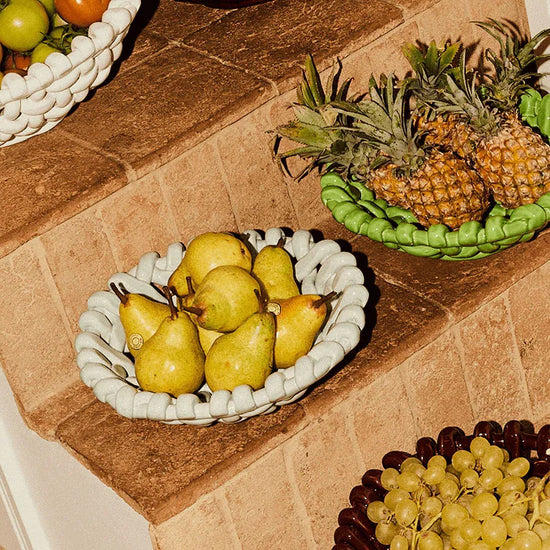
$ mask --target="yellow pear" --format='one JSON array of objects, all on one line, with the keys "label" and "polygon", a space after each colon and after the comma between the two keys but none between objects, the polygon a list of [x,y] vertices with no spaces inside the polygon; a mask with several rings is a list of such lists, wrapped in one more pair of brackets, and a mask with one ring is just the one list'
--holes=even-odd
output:
[{"label": "yellow pear", "polygon": [[284,248],[284,238],[281,238],[276,245],[267,245],[259,252],[254,261],[252,272],[260,282],[263,288],[264,293],[268,300],[286,299],[300,294],[297,284],[294,278],[294,270],[291,257]]},{"label": "yellow pear", "polygon": [[224,265],[236,265],[248,271],[251,271],[252,261],[250,252],[243,241],[231,234],[222,232],[208,232],[197,236],[191,241],[181,262],[169,279],[168,286],[176,289],[179,295],[183,295],[186,290],[186,276],[191,276],[193,283],[199,285],[208,272],[216,267]]},{"label": "yellow pear", "polygon": [[333,292],[325,296],[307,294],[293,297],[283,300],[274,300],[267,305],[267,309],[278,313],[275,318],[277,327],[274,354],[274,363],[276,368],[287,368],[294,365],[297,359],[309,352],[317,335],[324,323],[328,314],[327,302],[337,294]]},{"label": "yellow pear", "polygon": [[237,386],[245,384],[250,386],[255,390],[262,388],[266,379],[272,371],[274,342],[275,338],[275,322],[273,314],[269,312],[259,312],[252,315],[232,333],[222,335],[215,341],[206,357],[205,368],[206,381],[212,391],[225,389],[231,391]]},{"label": "yellow pear", "polygon": [[205,356],[199,342],[197,328],[185,312],[178,312],[170,299],[171,315],[166,318],[155,333],[142,347],[136,358],[135,365],[136,378],[143,390],[155,392],[165,392],[175,397],[185,393],[193,393],[201,387],[204,379],[204,366]]},{"label": "yellow pear", "polygon": [[198,287],[195,294],[191,308],[185,307],[186,311],[197,315],[197,324],[206,329],[222,332],[230,332],[234,330],[253,314],[259,311],[260,306],[259,302],[260,288],[258,281],[246,270],[237,266],[219,266],[208,273]]},{"label": "yellow pear", "polygon": [[203,328],[199,325],[197,325],[198,332],[199,336],[199,340],[203,351],[207,354],[213,344],[218,338],[224,334],[224,333],[218,331],[208,330]]},{"label": "yellow pear", "polygon": [[152,337],[157,330],[164,319],[170,315],[170,309],[169,305],[158,302],[139,294],[122,292],[114,283],[111,283],[111,288],[120,301],[119,308],[119,314],[121,322],[125,332],[126,340],[130,353],[135,356],[147,340]]}]

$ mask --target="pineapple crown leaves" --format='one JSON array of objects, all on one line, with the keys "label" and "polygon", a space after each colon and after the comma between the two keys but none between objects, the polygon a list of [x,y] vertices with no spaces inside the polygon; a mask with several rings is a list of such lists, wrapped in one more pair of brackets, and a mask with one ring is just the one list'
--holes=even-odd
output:
[{"label": "pineapple crown leaves", "polygon": [[476,21],[475,24],[486,32],[496,40],[499,46],[498,54],[488,47],[485,51],[485,57],[494,68],[495,74],[486,76],[489,80],[485,88],[488,101],[492,102],[495,106],[502,110],[510,110],[516,107],[519,95],[529,86],[530,81],[542,75],[535,70],[535,65],[538,61],[548,58],[547,54],[536,55],[535,50],[543,40],[550,36],[550,29],[541,31],[528,41],[520,36],[516,28],[511,24],[506,25],[496,19],[489,19],[484,22]]}]

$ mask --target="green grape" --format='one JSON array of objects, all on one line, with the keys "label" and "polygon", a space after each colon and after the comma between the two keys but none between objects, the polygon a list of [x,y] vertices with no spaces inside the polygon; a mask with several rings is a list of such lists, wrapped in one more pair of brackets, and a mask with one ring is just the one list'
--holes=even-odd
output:
[{"label": "green grape", "polygon": [[546,520],[550,521],[550,499],[547,499],[540,502],[539,503],[539,514]]},{"label": "green grape", "polygon": [[446,472],[445,468],[438,466],[428,466],[428,468],[423,472],[422,477],[423,480],[430,485],[436,485],[441,482],[445,478]]},{"label": "green grape", "polygon": [[541,481],[541,478],[534,476],[532,476],[527,479],[526,484],[526,489],[527,491],[531,491],[535,489],[540,481]]},{"label": "green grape", "polygon": [[529,471],[530,467],[530,463],[528,459],[524,457],[517,457],[508,463],[506,470],[506,474],[513,476],[523,477],[527,475]]},{"label": "green grape", "polygon": [[[546,483],[546,484],[543,491],[546,496],[549,497],[550,497],[550,482],[548,483]],[[540,478],[530,478],[529,481],[534,480],[540,481]]]},{"label": "green grape", "polygon": [[457,503],[450,503],[444,505],[441,513],[441,517],[442,521],[452,529],[459,527],[463,520],[469,517],[468,509]]},{"label": "green grape", "polygon": [[508,450],[504,448],[502,448],[503,458],[503,465],[506,464],[508,464],[510,461],[510,456]]},{"label": "green grape", "polygon": [[420,477],[422,476],[422,474],[426,469],[426,468],[420,461],[416,461],[416,458],[415,461],[407,463],[404,467],[402,464],[401,469],[400,468],[401,473],[410,472],[414,473]]},{"label": "green grape", "polygon": [[458,495],[459,491],[459,484],[451,478],[447,477],[438,484],[438,489],[441,500],[448,501],[454,499]]},{"label": "green grape", "polygon": [[504,544],[507,538],[507,529],[506,524],[503,519],[497,516],[492,516],[482,522],[482,528],[481,539],[493,547],[499,547]]},{"label": "green grape", "polygon": [[414,492],[420,487],[421,481],[420,477],[415,473],[410,471],[406,471],[401,473],[397,479],[397,483],[399,488],[405,490],[409,492]]},{"label": "green grape", "polygon": [[546,539],[542,541],[542,550],[550,550],[550,539]]},{"label": "green grape", "polygon": [[443,543],[443,550],[452,550],[452,545],[450,539],[451,538],[447,535],[440,535],[441,538]]},{"label": "green grape", "polygon": [[409,546],[409,542],[406,537],[400,534],[396,534],[392,539],[390,545],[390,550],[408,550]]},{"label": "green grape", "polygon": [[484,520],[492,516],[497,512],[499,504],[498,499],[491,493],[486,492],[478,494],[474,497],[471,503],[471,513],[474,518],[478,520]]},{"label": "green grape", "polygon": [[478,540],[473,542],[469,544],[468,549],[469,550],[496,550],[495,547],[482,540]]},{"label": "green grape", "polygon": [[400,470],[402,472],[408,471],[410,467],[417,467],[418,465],[423,466],[421,461],[416,457],[408,457],[401,463]]},{"label": "green grape", "polygon": [[424,485],[422,485],[415,493],[414,495],[417,502],[421,503],[432,495],[431,491]]},{"label": "green grape", "polygon": [[477,520],[473,518],[465,518],[458,529],[461,537],[467,542],[470,543],[475,541],[479,539],[481,535],[481,523]]},{"label": "green grape", "polygon": [[385,505],[391,510],[394,511],[397,503],[404,500],[409,500],[410,496],[408,492],[402,489],[392,489],[385,495],[384,500]]},{"label": "green grape", "polygon": [[455,529],[456,528],[452,527],[449,525],[443,520],[439,520],[440,522],[440,530],[445,534],[450,536]]},{"label": "green grape", "polygon": [[426,516],[430,518],[436,516],[442,509],[443,504],[441,500],[435,496],[431,496],[423,501],[420,508],[422,513]]},{"label": "green grape", "polygon": [[533,527],[533,531],[537,533],[543,542],[549,539],[550,539],[550,524],[539,521],[536,521]]},{"label": "green grape", "polygon": [[503,450],[499,447],[495,445],[490,445],[490,447],[486,449],[480,459],[481,466],[485,469],[494,468],[500,468],[504,461],[504,455]]},{"label": "green grape", "polygon": [[381,522],[376,525],[375,532],[375,537],[381,544],[385,545],[389,545],[394,536],[398,533],[398,527],[394,523],[388,522]]},{"label": "green grape", "polygon": [[451,546],[457,550],[466,550],[469,544],[469,543],[462,538],[458,529],[455,529],[450,535]]},{"label": "green grape", "polygon": [[518,550],[542,550],[542,541],[538,534],[529,530],[525,530],[518,533],[512,538],[512,542]]},{"label": "green grape", "polygon": [[475,495],[469,494],[463,494],[458,498],[456,502],[461,505],[467,509],[470,515],[471,515],[471,504],[473,500],[474,496]]},{"label": "green grape", "polygon": [[478,436],[473,439],[470,444],[470,450],[473,456],[477,459],[481,459],[481,458],[490,446],[490,442],[486,439]]},{"label": "green grape", "polygon": [[418,550],[443,550],[443,541],[439,535],[432,531],[426,531],[420,534],[418,541]]},{"label": "green grape", "polygon": [[488,468],[483,471],[479,477],[479,483],[483,489],[488,490],[492,490],[496,488],[500,484],[503,479],[503,475],[502,471],[497,468]]},{"label": "green grape", "polygon": [[508,491],[518,491],[523,493],[526,489],[524,480],[521,477],[513,475],[509,475],[500,482],[496,488],[497,493],[501,496]]},{"label": "green grape", "polygon": [[441,455],[434,455],[434,456],[430,458],[427,464],[427,468],[436,467],[446,469],[448,464],[447,463],[446,458]]},{"label": "green grape", "polygon": [[510,538],[508,538],[500,548],[499,550],[511,550],[512,546],[513,546],[512,539]]},{"label": "green grape", "polygon": [[475,459],[474,455],[470,452],[466,450],[457,450],[452,456],[452,467],[460,473],[467,469],[472,469],[475,465]]},{"label": "green grape", "polygon": [[507,533],[509,537],[513,537],[522,531],[529,529],[529,523],[525,516],[514,512],[510,512],[502,516],[507,528]]},{"label": "green grape", "polygon": [[374,523],[378,523],[388,518],[391,514],[390,509],[381,501],[373,501],[367,505],[367,518]]},{"label": "green grape", "polygon": [[396,506],[394,511],[396,520],[399,525],[404,526],[408,526],[417,518],[418,514],[418,505],[412,500],[403,500],[398,502]]},{"label": "green grape", "polygon": [[476,470],[471,468],[463,470],[460,476],[460,483],[462,487],[469,488],[474,488],[478,484],[479,480],[479,475]]},{"label": "green grape", "polygon": [[399,474],[398,470],[393,468],[388,468],[383,470],[380,477],[380,482],[383,488],[389,491],[389,490],[393,489],[398,488],[397,481]]},{"label": "green grape", "polygon": [[528,510],[528,504],[524,494],[518,491],[508,491],[501,496],[499,502],[498,510],[500,514],[505,513],[509,511],[517,513],[521,515],[521,516],[525,516]]}]

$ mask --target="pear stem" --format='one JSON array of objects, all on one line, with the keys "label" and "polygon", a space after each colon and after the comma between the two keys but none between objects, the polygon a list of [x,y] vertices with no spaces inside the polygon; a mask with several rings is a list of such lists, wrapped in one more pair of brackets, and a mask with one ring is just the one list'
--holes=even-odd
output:
[{"label": "pear stem", "polygon": [[128,302],[128,298],[127,294],[123,293],[115,284],[116,283],[112,283],[111,282],[110,287],[114,293],[119,299],[122,304],[124,305]]},{"label": "pear stem", "polygon": [[181,308],[182,310],[196,315],[199,316],[203,313],[203,310],[200,308],[195,307],[191,306],[183,306],[182,304]]},{"label": "pear stem", "polygon": [[170,310],[170,316],[172,320],[174,320],[178,318],[178,313],[176,308],[174,305],[172,298],[173,294],[172,293],[172,289],[167,287],[168,286],[164,286],[163,289],[164,294],[168,301],[168,303]]},{"label": "pear stem", "polygon": [[312,306],[317,309],[318,308],[329,301],[337,295],[337,292],[333,291],[328,294],[324,296],[312,303]]},{"label": "pear stem", "polygon": [[192,282],[192,278],[189,276],[187,276],[186,279],[187,286],[188,290],[188,294],[192,294],[194,291]]},{"label": "pear stem", "polygon": [[276,245],[277,248],[284,248],[285,241],[285,237],[281,237],[278,241]]}]

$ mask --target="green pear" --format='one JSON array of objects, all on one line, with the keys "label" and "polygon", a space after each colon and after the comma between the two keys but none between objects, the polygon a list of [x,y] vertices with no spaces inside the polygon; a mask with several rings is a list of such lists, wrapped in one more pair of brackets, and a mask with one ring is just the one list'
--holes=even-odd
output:
[{"label": "green pear", "polygon": [[120,320],[125,332],[126,340],[130,353],[135,356],[146,341],[152,337],[159,327],[163,320],[170,315],[170,309],[169,305],[158,302],[139,294],[122,292],[113,282],[110,287],[120,300],[119,309]]},{"label": "green pear", "polygon": [[276,245],[267,245],[259,252],[254,261],[252,272],[260,282],[263,288],[264,294],[268,300],[285,299],[301,294],[294,278],[294,270],[291,257],[283,247],[284,243],[283,237]]},{"label": "green pear", "polygon": [[212,391],[225,389],[231,391],[237,386],[245,384],[250,386],[255,390],[262,388],[266,379],[272,371],[274,345],[276,328],[274,316],[271,312],[259,312],[252,315],[232,333],[222,335],[215,341],[206,357],[205,368],[205,375],[208,385]]},{"label": "green pear", "polygon": [[170,299],[171,313],[161,324],[155,334],[145,342],[137,356],[135,362],[136,377],[143,390],[155,392],[164,392],[176,397],[184,393],[193,393],[201,387],[204,379],[204,368],[205,356],[199,341],[197,328],[185,312],[178,312]]},{"label": "green pear", "polygon": [[203,351],[207,354],[213,344],[218,338],[224,334],[224,333],[218,331],[208,330],[203,328],[199,325],[197,325],[198,332],[199,336],[199,340]]},{"label": "green pear", "polygon": [[257,280],[246,270],[237,266],[220,266],[210,271],[205,277],[197,289],[193,301],[192,308],[183,308],[189,312],[197,315],[197,324],[206,329],[222,332],[230,332],[234,330],[253,314],[259,311],[260,305],[258,297],[260,293],[260,286]]},{"label": "green pear", "polygon": [[232,234],[220,232],[209,232],[196,236],[189,244],[181,263],[171,276],[168,282],[168,287],[174,287],[181,296],[185,293],[187,276],[191,276],[193,283],[199,285],[208,272],[216,267],[224,265],[236,265],[248,271],[251,271],[252,261],[250,252],[245,244]]},{"label": "green pear", "polygon": [[324,323],[328,313],[327,302],[335,296],[334,292],[324,296],[308,294],[296,296],[283,300],[275,300],[267,304],[267,309],[276,313],[276,337],[274,353],[274,363],[276,368],[287,368],[294,365],[297,359],[309,352],[317,335]]}]

